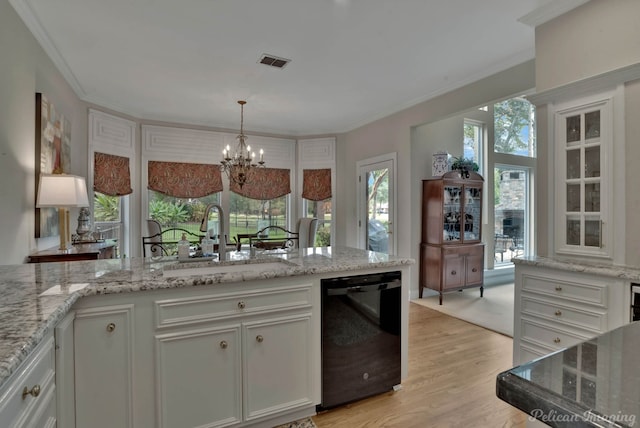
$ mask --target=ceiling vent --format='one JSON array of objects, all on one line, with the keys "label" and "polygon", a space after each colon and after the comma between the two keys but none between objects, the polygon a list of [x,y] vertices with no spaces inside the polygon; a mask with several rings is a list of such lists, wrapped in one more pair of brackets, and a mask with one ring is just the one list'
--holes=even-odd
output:
[{"label": "ceiling vent", "polygon": [[259,59],[259,63],[263,64],[282,69],[288,64],[291,60],[267,54],[263,54],[261,58]]}]

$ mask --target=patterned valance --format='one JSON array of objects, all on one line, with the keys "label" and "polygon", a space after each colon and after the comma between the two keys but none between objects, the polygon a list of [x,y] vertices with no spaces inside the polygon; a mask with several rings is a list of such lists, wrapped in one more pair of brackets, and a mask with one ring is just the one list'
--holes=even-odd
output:
[{"label": "patterned valance", "polygon": [[111,196],[121,196],[131,194],[132,192],[129,163],[129,158],[96,152],[94,154],[94,180],[93,189],[100,193]]},{"label": "patterned valance", "polygon": [[223,190],[220,168],[220,165],[172,162],[148,161],[148,189],[156,191],[177,198],[198,198],[219,192]]},{"label": "patterned valance", "polygon": [[303,185],[302,198],[315,201],[322,201],[331,198],[332,194],[331,185],[331,169],[305,169],[303,172]]},{"label": "patterned valance", "polygon": [[262,168],[257,168],[251,170],[247,177],[247,181],[242,188],[234,182],[230,182],[230,190],[238,194],[252,199],[261,200],[271,200],[291,193],[290,180],[290,169]]}]

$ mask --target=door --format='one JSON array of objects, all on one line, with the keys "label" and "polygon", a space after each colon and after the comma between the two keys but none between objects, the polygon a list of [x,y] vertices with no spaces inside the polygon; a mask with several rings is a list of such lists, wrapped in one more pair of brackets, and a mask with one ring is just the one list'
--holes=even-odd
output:
[{"label": "door", "polygon": [[394,153],[358,162],[358,190],[359,204],[358,208],[359,216],[358,226],[359,230],[358,237],[359,248],[390,254],[395,254],[394,216],[395,209],[395,173],[396,155]]},{"label": "door", "polygon": [[313,387],[312,377],[313,369],[310,365],[311,357],[309,353],[311,348],[312,326],[310,313],[302,313],[278,318],[264,319],[243,323],[243,329],[244,409],[245,421],[249,421],[284,411],[312,405]]},{"label": "door", "polygon": [[75,393],[76,428],[133,428],[133,305],[120,305],[77,310],[74,325]]}]

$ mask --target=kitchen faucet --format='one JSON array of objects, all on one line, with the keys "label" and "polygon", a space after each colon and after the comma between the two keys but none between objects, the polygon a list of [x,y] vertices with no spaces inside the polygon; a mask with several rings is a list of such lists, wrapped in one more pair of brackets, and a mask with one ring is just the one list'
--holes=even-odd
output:
[{"label": "kitchen faucet", "polygon": [[212,203],[207,205],[205,209],[204,216],[200,228],[200,232],[208,232],[208,218],[210,213],[213,208],[217,209],[219,217],[218,238],[218,260],[223,262],[226,258],[226,247],[225,224],[225,218],[223,210],[220,204]]}]

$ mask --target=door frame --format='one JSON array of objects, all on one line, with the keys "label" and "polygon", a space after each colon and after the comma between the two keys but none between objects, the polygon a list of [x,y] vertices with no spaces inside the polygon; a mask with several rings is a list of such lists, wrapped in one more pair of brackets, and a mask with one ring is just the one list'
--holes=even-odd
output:
[{"label": "door frame", "polygon": [[367,236],[365,226],[367,222],[366,184],[363,179],[363,175],[368,171],[375,169],[379,169],[390,166],[389,183],[389,192],[390,192],[388,205],[389,233],[389,240],[388,253],[393,256],[396,252],[397,246],[396,220],[397,194],[397,152],[393,152],[361,160],[356,162],[357,215],[357,246],[361,249],[367,249]]}]

